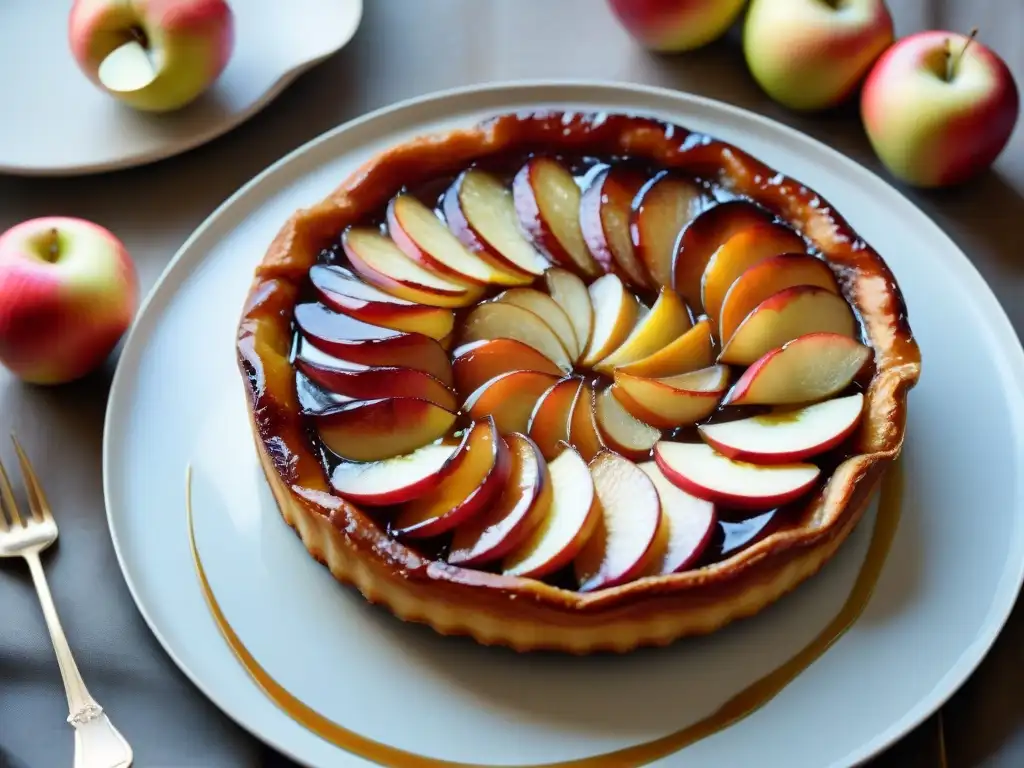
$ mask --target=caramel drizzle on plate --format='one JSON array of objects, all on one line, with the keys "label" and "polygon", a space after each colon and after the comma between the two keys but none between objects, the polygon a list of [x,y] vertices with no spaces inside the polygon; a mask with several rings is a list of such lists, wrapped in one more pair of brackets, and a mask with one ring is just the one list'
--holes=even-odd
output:
[{"label": "caramel drizzle on plate", "polygon": [[[648,742],[589,757],[554,763],[536,764],[520,768],[620,768],[624,765],[643,765],[679,751],[742,720],[768,703],[802,672],[818,659],[848,630],[864,611],[878,581],[899,523],[902,482],[901,464],[897,460],[884,475],[876,519],[869,548],[850,594],[839,612],[811,642],[784,664],[742,690],[707,717],[678,731]],[[480,764],[463,763],[426,757],[367,738],[332,721],[305,704],[280,685],[255,659],[229,624],[214,595],[203,567],[196,542],[193,519],[191,469],[186,468],[186,507],[189,541],[198,580],[208,607],[224,639],[239,662],[265,694],[288,716],[319,737],[350,753],[381,765],[411,768],[485,768]]]}]

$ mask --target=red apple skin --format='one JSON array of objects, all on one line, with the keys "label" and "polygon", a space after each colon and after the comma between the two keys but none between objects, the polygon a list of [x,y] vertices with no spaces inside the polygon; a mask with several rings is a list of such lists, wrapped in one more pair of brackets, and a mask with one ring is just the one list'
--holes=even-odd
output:
[{"label": "red apple skin", "polygon": [[[123,243],[105,228],[81,219],[65,217],[45,217],[22,222],[0,236],[0,362],[24,382],[45,385],[61,384],[86,376],[105,361],[129,327],[137,310],[139,289],[135,267]],[[56,229],[61,253],[53,264],[41,254]]]},{"label": "red apple skin", "polygon": [[860,423],[858,420],[832,439],[824,442],[808,450],[787,452],[767,453],[744,451],[733,448],[720,442],[709,435],[702,433],[702,439],[710,446],[723,455],[733,460],[766,465],[779,465],[800,462],[810,457],[824,453],[839,445],[855,432]]},{"label": "red apple skin", "polygon": [[961,183],[990,167],[1006,146],[1017,122],[1021,107],[1018,87],[1008,66],[998,55],[978,41],[972,42],[958,62],[953,81],[945,81],[947,40],[954,55],[963,50],[969,39],[960,34],[935,30],[913,34],[897,42],[879,59],[866,80],[861,98],[861,115],[870,142],[883,163],[897,178],[919,187],[941,187]]},{"label": "red apple skin", "polygon": [[609,0],[610,8],[626,30],[642,44],[651,50],[665,52],[678,52],[695,49],[711,42],[725,33],[739,14],[746,0]]}]

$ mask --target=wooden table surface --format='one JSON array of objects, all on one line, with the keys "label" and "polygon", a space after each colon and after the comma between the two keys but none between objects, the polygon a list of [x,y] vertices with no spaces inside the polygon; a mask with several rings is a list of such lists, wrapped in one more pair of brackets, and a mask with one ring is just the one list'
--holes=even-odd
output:
[{"label": "wooden table surface", "polygon": [[[0,176],[0,230],[29,217],[58,213],[87,217],[108,226],[125,241],[137,261],[143,287],[148,289],[186,237],[234,190],[283,154],[341,122],[404,98],[452,86],[527,78],[592,78],[666,86],[723,100],[771,116],[827,143],[880,173],[853,108],[814,118],[791,114],[767,100],[747,74],[735,35],[696,53],[673,57],[651,56],[635,45],[617,25],[601,0],[367,0],[364,24],[348,48],[296,82],[268,109],[226,136],[196,151],[149,166],[97,177],[62,179],[25,179]],[[14,429],[45,471],[44,482],[61,522],[62,543],[46,564],[52,588],[85,679],[136,748],[137,765],[212,768],[292,765],[241,731],[201,696],[163,653],[135,609],[116,564],[106,526],[101,485],[100,444],[112,361],[106,369],[75,385],[56,389],[25,388],[0,370],[0,435]],[[31,585],[21,563],[0,569],[0,768],[46,768],[71,764],[72,741],[60,679]],[[1024,324],[1024,127],[1020,129],[992,172],[956,190],[906,193],[951,235],[988,280],[1019,332]],[[1019,605],[995,646],[971,680],[942,710],[948,766],[1019,766],[1024,764],[1024,615]],[[1024,87],[1024,1],[1015,0],[891,0],[899,35],[930,28],[965,31],[978,26],[981,39],[1005,58]],[[933,718],[871,765],[898,768],[940,765],[938,718]]]}]

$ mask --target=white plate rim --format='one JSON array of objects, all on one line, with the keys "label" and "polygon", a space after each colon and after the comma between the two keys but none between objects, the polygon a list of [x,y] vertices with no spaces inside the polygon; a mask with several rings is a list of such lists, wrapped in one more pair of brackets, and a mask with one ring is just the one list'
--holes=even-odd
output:
[{"label": "white plate rim", "polygon": [[[719,111],[738,119],[754,122],[822,150],[849,173],[876,186],[917,211],[951,249],[963,257],[958,266],[962,271],[966,289],[986,305],[987,319],[1008,353],[1000,367],[1012,370],[1024,389],[1024,348],[1004,309],[974,264],[944,230],[887,180],[830,146],[794,128],[757,113],[715,99],[667,88],[599,79],[573,78],[557,79],[537,78],[510,80],[438,90],[381,107],[330,129],[291,151],[249,180],[217,207],[184,242],[166,266],[142,302],[134,322],[125,339],[122,355],[136,344],[151,304],[193,246],[221,215],[270,176],[343,131],[383,117],[428,103],[500,91],[549,90],[555,88],[629,92],[671,99],[697,107]],[[1000,601],[992,606],[974,643],[964,648],[956,664],[902,717],[852,755],[852,765],[859,765],[888,749],[939,709],[975,671],[1003,629],[1024,583],[1024,560],[1019,561],[1015,571],[1008,568],[1001,578]],[[119,567],[137,609],[166,654],[207,699],[252,736],[303,765],[311,765],[275,737],[256,732],[231,711],[230,703],[208,686],[173,650],[145,607],[127,567],[115,527],[111,498],[110,457],[115,406],[129,374],[119,362],[114,374],[107,403],[102,444],[103,487],[108,528]]]}]

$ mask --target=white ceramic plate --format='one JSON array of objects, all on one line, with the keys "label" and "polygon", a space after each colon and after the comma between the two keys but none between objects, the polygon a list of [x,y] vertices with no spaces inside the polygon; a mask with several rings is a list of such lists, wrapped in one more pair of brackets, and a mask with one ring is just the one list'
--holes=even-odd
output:
[{"label": "white ceramic plate", "polygon": [[147,163],[186,151],[227,132],[270,102],[298,75],[340,49],[353,37],[361,19],[363,0],[242,0],[232,3],[236,27],[235,50],[227,68],[212,88],[197,101],[172,114],[154,115],[137,112],[99,91],[79,70],[70,53],[66,34],[71,0],[15,0],[0,3],[0,101],[4,117],[0,122],[0,172],[24,175],[70,175],[106,171]]},{"label": "white ceramic plate", "polygon": [[1024,561],[1024,506],[1018,471],[1024,464],[1024,355],[1002,310],[968,260],[938,228],[894,189],[833,150],[779,124],[719,103],[658,89],[577,83],[516,85],[455,91],[394,106],[338,128],[275,164],[227,201],[185,244],[150,297],[127,343],[112,391],[104,447],[105,487],[112,535],[125,576],[140,609],[168,653],[214,702],[253,733],[304,763],[321,766],[367,764],[308,733],[261,695],[221,639],[200,594],[187,545],[183,500],[185,463],[193,462],[198,541],[212,585],[231,624],[270,674],[319,712],[362,735],[433,758],[495,765],[547,763],[592,755],[659,737],[695,721],[796,652],[838,611],[860,566],[874,516],[870,516],[822,573],[760,616],[707,638],[623,657],[517,656],[403,624],[335,582],[282,522],[257,465],[233,349],[235,327],[254,265],[291,211],[317,201],[369,155],[413,135],[470,123],[485,115],[541,105],[648,112],[732,141],[824,194],[887,259],[904,291],[924,359],[922,382],[912,393],[904,466],[903,518],[875,596],[857,625],[770,704],[747,719],[685,750],[686,766],[784,765],[793,768],[845,766],[864,760],[911,729],[942,703],[974,669],[1001,627],[1018,592]]}]

